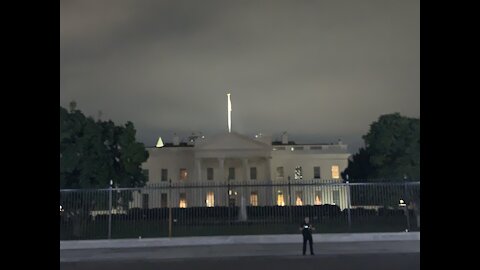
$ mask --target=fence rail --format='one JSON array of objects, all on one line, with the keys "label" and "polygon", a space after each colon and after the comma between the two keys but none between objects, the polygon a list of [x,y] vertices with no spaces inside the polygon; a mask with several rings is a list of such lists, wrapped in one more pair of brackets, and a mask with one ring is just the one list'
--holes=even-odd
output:
[{"label": "fence rail", "polygon": [[368,183],[343,183],[336,181],[317,181],[267,182],[203,183],[173,183],[169,182],[138,188],[119,188],[76,190],[60,190],[60,240],[184,236],[211,235],[298,233],[298,226],[307,215],[320,233],[337,232],[378,232],[416,230],[420,229],[420,182]]}]

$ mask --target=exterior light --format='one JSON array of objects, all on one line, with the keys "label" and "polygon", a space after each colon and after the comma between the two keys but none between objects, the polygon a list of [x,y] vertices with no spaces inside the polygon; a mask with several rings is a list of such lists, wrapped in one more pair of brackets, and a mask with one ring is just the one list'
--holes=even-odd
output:
[{"label": "exterior light", "polygon": [[160,148],[164,146],[164,145],[163,141],[161,137],[159,137],[156,145],[156,148]]}]

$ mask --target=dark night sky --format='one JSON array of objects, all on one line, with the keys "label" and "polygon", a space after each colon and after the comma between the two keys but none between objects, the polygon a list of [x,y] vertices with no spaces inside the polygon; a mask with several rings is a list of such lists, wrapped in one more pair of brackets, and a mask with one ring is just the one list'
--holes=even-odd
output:
[{"label": "dark night sky", "polygon": [[120,124],[130,120],[137,126],[138,139],[149,146],[154,144],[159,135],[169,142],[174,131],[187,137],[192,131],[202,131],[206,136],[227,130],[226,93],[232,92],[232,114],[233,130],[248,135],[260,132],[279,137],[282,131],[288,131],[291,139],[301,142],[335,142],[339,138],[349,145],[352,153],[363,144],[361,136],[367,132],[370,124],[382,114],[397,112],[412,117],[420,117],[420,14],[419,0],[373,0],[285,1],[279,0],[229,1],[223,0],[183,1],[61,0],[60,43],[61,72],[60,83],[60,105],[67,107],[70,100],[75,100],[82,111],[96,117],[99,110],[103,113],[102,119],[111,119]]}]

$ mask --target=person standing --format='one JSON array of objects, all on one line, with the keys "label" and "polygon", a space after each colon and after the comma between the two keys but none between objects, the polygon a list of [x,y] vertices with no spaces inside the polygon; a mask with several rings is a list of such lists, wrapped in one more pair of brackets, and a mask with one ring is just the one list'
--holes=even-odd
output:
[{"label": "person standing", "polygon": [[310,251],[311,255],[314,255],[313,248],[312,231],[316,229],[311,225],[309,221],[309,217],[305,217],[304,221],[301,225],[300,230],[302,232],[303,238],[303,255],[305,255],[306,251],[306,243],[308,240],[310,247]]}]

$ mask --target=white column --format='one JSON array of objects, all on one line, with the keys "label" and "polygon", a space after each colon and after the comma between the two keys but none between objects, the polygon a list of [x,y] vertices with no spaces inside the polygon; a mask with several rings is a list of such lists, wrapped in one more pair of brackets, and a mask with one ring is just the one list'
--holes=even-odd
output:
[{"label": "white column", "polygon": [[247,181],[250,179],[249,172],[249,167],[248,160],[249,159],[245,158],[241,161],[243,161],[243,165],[245,174],[244,180]]},{"label": "white column", "polygon": [[195,159],[195,162],[197,174],[197,181],[200,182],[202,181],[201,166],[201,160],[202,159],[199,158]]},{"label": "white column", "polygon": [[266,164],[267,166],[266,171],[267,177],[267,181],[272,182],[271,171],[271,157],[267,157],[266,160]]},{"label": "white column", "polygon": [[218,158],[219,164],[219,178],[221,182],[224,182],[225,181],[224,164],[224,158]]},{"label": "white column", "polygon": [[[266,205],[276,205],[276,192],[274,188],[272,187],[271,186],[269,191],[267,191]],[[266,157],[266,177],[267,177],[266,181],[268,184],[272,184],[271,173],[271,157]]]}]

